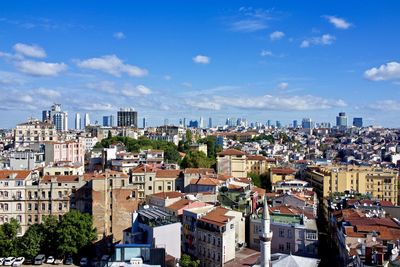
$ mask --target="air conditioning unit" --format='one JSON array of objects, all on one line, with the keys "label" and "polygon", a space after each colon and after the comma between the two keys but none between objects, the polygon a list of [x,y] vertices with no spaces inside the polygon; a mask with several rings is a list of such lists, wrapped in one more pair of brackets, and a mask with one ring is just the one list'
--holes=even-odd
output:
[{"label": "air conditioning unit", "polygon": [[143,262],[144,261],[140,258],[131,258],[130,260],[130,264],[137,267],[142,266]]}]

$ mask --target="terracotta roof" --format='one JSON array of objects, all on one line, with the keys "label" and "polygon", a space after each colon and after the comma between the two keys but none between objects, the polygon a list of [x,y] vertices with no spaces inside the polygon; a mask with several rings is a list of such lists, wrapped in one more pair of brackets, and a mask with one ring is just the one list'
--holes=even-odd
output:
[{"label": "terracotta roof", "polygon": [[274,174],[283,175],[291,174],[295,174],[296,172],[296,170],[289,168],[285,168],[279,167],[277,168],[271,168],[271,172]]},{"label": "terracotta roof", "polygon": [[52,178],[55,178],[57,182],[75,182],[79,181],[79,175],[44,175],[42,179],[43,182],[50,182]]},{"label": "terracotta roof", "polygon": [[221,184],[222,182],[217,179],[211,178],[193,178],[195,179],[191,179],[190,184],[197,185],[202,185],[217,186]]},{"label": "terracotta roof", "polygon": [[183,194],[179,192],[173,191],[169,192],[162,192],[149,195],[152,196],[164,199],[177,198],[179,198],[183,196]]},{"label": "terracotta roof", "polygon": [[15,178],[13,179],[19,180],[23,180],[27,178],[31,173],[31,171],[27,170],[0,170],[0,180],[2,180],[11,179],[9,178],[13,175],[15,175]]},{"label": "terracotta roof", "polygon": [[250,190],[253,192],[257,192],[260,197],[263,197],[265,195],[266,191],[265,189],[260,188],[256,186],[252,186],[254,187]]},{"label": "terracotta roof", "polygon": [[269,207],[269,210],[270,214],[281,214],[294,215],[298,215],[303,214],[297,208],[285,205],[283,205],[279,206]]},{"label": "terracotta roof", "polygon": [[122,177],[126,178],[130,177],[126,174],[125,173],[111,170],[106,170],[105,172],[101,172],[97,173],[96,172],[90,173],[86,173],[84,174],[84,178],[85,180],[100,179],[104,179],[110,177]]},{"label": "terracotta roof", "polygon": [[225,150],[217,154],[222,156],[229,155],[246,155],[246,153],[242,151],[235,149],[229,149]]},{"label": "terracotta roof", "polygon": [[199,219],[199,221],[201,221],[219,226],[222,226],[229,222],[232,217],[231,216],[227,216],[225,215],[229,210],[225,208],[221,207],[218,207],[208,213],[204,216]]},{"label": "terracotta roof", "polygon": [[211,168],[186,168],[184,171],[185,175],[186,173],[189,174],[204,174],[202,175],[211,174],[215,174],[215,170]]},{"label": "terracotta roof", "polygon": [[189,203],[194,202],[187,199],[182,199],[166,207],[170,210],[177,211],[186,207]]},{"label": "terracotta roof", "polygon": [[179,177],[179,176],[181,172],[180,170],[157,170],[156,173],[156,178],[175,178]]},{"label": "terracotta roof", "polygon": [[154,172],[158,169],[150,165],[142,165],[144,164],[140,165],[132,169],[132,173],[141,173],[150,172]]},{"label": "terracotta roof", "polygon": [[259,155],[248,155],[247,158],[249,160],[255,160],[262,161],[266,161],[266,157]]}]

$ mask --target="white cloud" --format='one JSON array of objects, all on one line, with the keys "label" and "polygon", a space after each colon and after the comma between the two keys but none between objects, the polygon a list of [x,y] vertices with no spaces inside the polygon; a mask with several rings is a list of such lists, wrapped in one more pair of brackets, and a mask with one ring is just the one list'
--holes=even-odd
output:
[{"label": "white cloud", "polygon": [[78,67],[101,71],[110,74],[114,76],[119,77],[124,73],[130,76],[137,77],[141,77],[147,75],[148,71],[139,67],[132,65],[126,64],[120,59],[115,55],[107,55],[97,58],[92,58],[77,62]]},{"label": "white cloud", "polygon": [[250,110],[271,110],[294,111],[319,110],[337,107],[344,107],[348,105],[343,100],[339,99],[338,100],[326,99],[319,97],[310,95],[300,96],[281,96],[263,95],[265,96],[251,97],[227,97],[223,96],[203,97],[204,98],[199,97],[195,100],[187,100],[186,104],[192,107],[203,109],[220,110],[220,109],[229,107]]},{"label": "white cloud", "polygon": [[122,32],[117,32],[113,34],[113,37],[118,40],[121,40],[126,38],[125,34]]},{"label": "white cloud", "polygon": [[99,81],[101,82],[92,83],[88,83],[86,86],[90,89],[92,89],[108,93],[116,93],[117,91],[115,87],[115,86],[114,82],[108,81]]},{"label": "white cloud", "polygon": [[380,81],[389,80],[400,79],[400,63],[393,61],[394,62],[389,62],[378,67],[376,67],[369,69],[364,72],[364,77],[367,79],[374,81]]},{"label": "white cloud", "polygon": [[271,10],[260,9],[256,9],[251,7],[240,7],[238,15],[234,17],[233,21],[230,26],[231,30],[239,32],[253,32],[257,31],[262,30],[268,27],[267,22],[269,20],[272,18],[271,14]]},{"label": "white cloud", "polygon": [[260,54],[260,56],[265,57],[273,56],[273,53],[271,51],[267,50],[262,50]]},{"label": "white cloud", "polygon": [[169,75],[165,75],[164,74],[163,79],[168,81],[172,79],[173,78]]},{"label": "white cloud", "polygon": [[289,86],[290,85],[286,82],[282,82],[278,84],[278,89],[279,89],[283,90],[288,88]]},{"label": "white cloud", "polygon": [[67,65],[63,63],[53,63],[33,61],[27,60],[22,60],[24,61],[16,62],[17,69],[24,73],[35,76],[56,76],[61,72],[66,70],[67,69]]},{"label": "white cloud", "polygon": [[322,16],[325,18],[333,25],[337,28],[340,29],[347,29],[351,27],[353,25],[345,20],[345,19],[334,16],[330,16],[326,15],[328,16]]},{"label": "white cloud", "polygon": [[209,57],[202,55],[198,55],[192,58],[193,62],[197,63],[198,64],[209,64],[211,59]]},{"label": "white cloud", "polygon": [[182,84],[181,82],[181,85],[188,88],[192,88],[193,85],[191,83],[187,82],[183,82]]},{"label": "white cloud", "polygon": [[322,36],[314,37],[309,39],[303,40],[300,46],[302,48],[306,48],[311,46],[312,45],[331,45],[336,39],[336,37],[329,34],[323,34]]},{"label": "white cloud", "polygon": [[148,95],[152,93],[151,89],[143,85],[134,86],[127,84],[123,87],[125,88],[121,91],[122,95],[129,97],[141,96],[145,96]]},{"label": "white cloud", "polygon": [[36,93],[42,96],[49,98],[56,98],[61,96],[61,93],[58,91],[50,89],[40,88],[36,90],[35,89],[35,94]]},{"label": "white cloud", "polygon": [[271,41],[275,41],[280,39],[284,37],[285,35],[285,33],[280,31],[274,31],[274,32],[270,34],[270,37]]},{"label": "white cloud", "polygon": [[117,108],[111,104],[109,103],[83,103],[78,107],[80,108],[87,111],[113,111],[117,110]]},{"label": "white cloud", "polygon": [[13,46],[13,47],[16,53],[24,56],[36,58],[44,58],[46,57],[46,53],[44,49],[36,45],[29,45],[21,43],[18,43]]},{"label": "white cloud", "polygon": [[382,111],[400,111],[400,101],[390,100],[380,100],[382,101],[378,101],[367,106],[370,108],[370,109]]}]

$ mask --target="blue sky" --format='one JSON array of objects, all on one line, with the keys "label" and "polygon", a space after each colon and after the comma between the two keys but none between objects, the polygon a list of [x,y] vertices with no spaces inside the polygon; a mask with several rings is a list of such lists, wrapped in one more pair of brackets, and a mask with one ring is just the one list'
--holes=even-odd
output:
[{"label": "blue sky", "polygon": [[40,118],[42,109],[47,109],[55,102],[60,103],[70,114],[69,122],[72,127],[75,112],[90,113],[92,120],[101,120],[101,116],[115,113],[120,107],[134,107],[141,117],[146,117],[150,125],[162,123],[166,117],[174,124],[181,118],[195,119],[212,117],[214,122],[222,123],[228,117],[240,117],[252,121],[280,120],[285,124],[308,117],[318,122],[333,122],[338,111],[346,111],[350,119],[361,116],[367,124],[399,127],[398,114],[400,109],[400,37],[398,33],[400,2],[394,1],[280,1],[0,1],[0,115],[0,127],[11,127],[31,116]]}]

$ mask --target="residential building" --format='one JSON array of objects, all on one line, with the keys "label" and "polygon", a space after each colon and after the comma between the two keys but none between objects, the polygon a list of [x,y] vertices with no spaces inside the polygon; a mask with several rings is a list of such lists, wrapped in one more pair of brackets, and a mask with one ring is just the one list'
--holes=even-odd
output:
[{"label": "residential building", "polygon": [[399,175],[398,170],[373,167],[351,166],[352,165],[339,166],[309,167],[306,169],[305,176],[310,185],[311,185],[320,196],[327,197],[334,193],[356,192],[367,195],[374,199],[393,202],[392,203],[398,206],[398,181]]},{"label": "residential building", "polygon": [[0,225],[9,222],[12,218],[17,220],[20,225],[17,235],[20,236],[24,234],[28,227],[29,223],[28,219],[26,215],[27,210],[26,199],[26,186],[31,185],[37,181],[38,177],[36,174],[28,170],[0,170]]},{"label": "residential building", "polygon": [[16,125],[16,129],[14,131],[14,144],[15,148],[22,146],[27,146],[35,144],[39,144],[43,143],[47,141],[58,141],[58,136],[57,131],[54,124],[31,119],[27,122]]},{"label": "residential building", "polygon": [[156,207],[149,207],[147,208],[142,208],[134,212],[132,216],[132,227],[124,231],[123,243],[128,244],[149,244],[154,248],[165,248],[165,252],[176,259],[181,259],[181,224],[176,217]]},{"label": "residential building", "polygon": [[[283,205],[269,208],[269,212],[271,220],[270,228],[273,233],[271,247],[271,253],[280,253],[291,254],[310,257],[316,257],[318,254],[318,232],[316,222],[313,216],[307,217],[300,208]],[[259,250],[260,242],[259,237],[262,230],[262,218],[260,214],[254,213],[250,219],[250,239],[250,248]]]},{"label": "residential building", "polygon": [[217,158],[217,170],[218,174],[224,174],[236,177],[247,177],[246,154],[247,153],[234,149],[228,149],[218,153]]},{"label": "residential building", "polygon": [[45,142],[45,160],[46,164],[56,163],[61,161],[65,161],[70,162],[75,164],[84,165],[85,148],[83,142],[79,141],[66,141],[64,142]]}]

